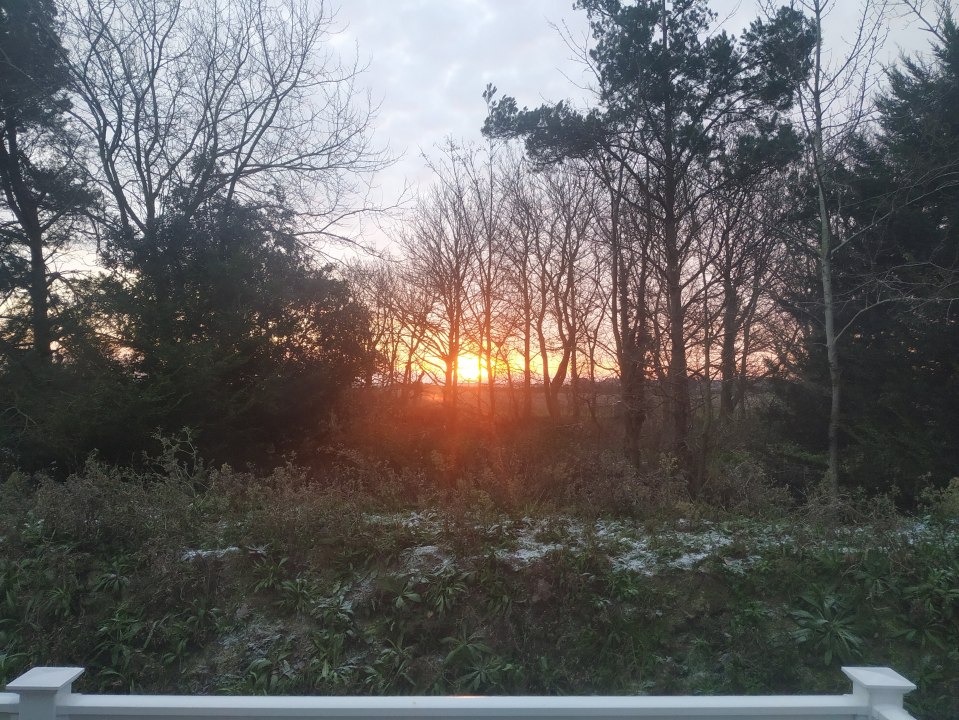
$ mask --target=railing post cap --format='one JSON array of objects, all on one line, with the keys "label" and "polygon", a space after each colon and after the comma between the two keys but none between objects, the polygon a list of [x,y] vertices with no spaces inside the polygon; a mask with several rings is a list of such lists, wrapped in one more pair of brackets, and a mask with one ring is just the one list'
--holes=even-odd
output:
[{"label": "railing post cap", "polygon": [[13,692],[48,692],[55,693],[68,686],[84,672],[84,668],[76,667],[36,667],[31,669],[6,685],[7,690]]},{"label": "railing post cap", "polygon": [[916,689],[916,685],[889,667],[843,667],[842,670],[853,683],[869,691],[876,690],[899,691],[904,694]]}]

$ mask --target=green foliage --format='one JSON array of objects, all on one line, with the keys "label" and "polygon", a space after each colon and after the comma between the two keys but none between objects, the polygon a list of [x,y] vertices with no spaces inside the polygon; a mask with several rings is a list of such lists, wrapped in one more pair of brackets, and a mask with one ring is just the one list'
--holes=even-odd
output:
[{"label": "green foliage", "polygon": [[247,667],[243,682],[238,689],[243,692],[266,695],[286,694],[296,681],[296,673],[290,661],[291,649],[289,642],[279,642],[272,648],[268,656],[254,659]]},{"label": "green foliage", "polygon": [[284,566],[288,559],[286,558],[280,558],[276,563],[272,562],[265,558],[259,558],[256,562],[253,571],[255,581],[252,587],[254,592],[276,589],[285,583],[290,582],[282,579],[284,575]]},{"label": "green foliage", "polygon": [[[855,140],[853,152],[836,171],[843,196],[833,198],[843,235],[851,240],[833,253],[834,290],[837,304],[836,327],[843,330],[837,347],[842,366],[856,371],[843,373],[841,435],[843,451],[842,475],[848,484],[879,492],[897,492],[901,504],[914,508],[924,489],[943,487],[955,474],[959,456],[953,437],[959,418],[959,405],[954,401],[959,377],[959,325],[951,308],[955,304],[959,220],[954,171],[959,152],[959,67],[955,63],[959,37],[953,22],[947,17],[930,59],[907,59],[889,71],[887,91],[877,100],[879,126],[877,134]],[[773,411],[783,421],[778,434],[814,454],[824,449],[829,384],[821,329],[811,325],[778,391],[784,403]],[[796,281],[787,305],[800,323],[807,323],[810,294],[818,269],[810,265],[807,279]]]},{"label": "green foliage", "polygon": [[305,613],[312,608],[319,591],[315,583],[309,578],[301,576],[288,580],[284,580],[279,585],[280,598],[277,605],[295,613]]},{"label": "green foliage", "polygon": [[79,142],[71,133],[65,112],[71,107],[66,91],[70,81],[65,50],[60,43],[56,4],[51,0],[3,0],[0,4],[0,134],[0,282],[4,311],[0,327],[0,370],[11,368],[19,371],[47,373],[53,354],[52,343],[61,339],[58,315],[69,301],[70,290],[61,283],[63,276],[49,268],[61,249],[76,238],[83,214],[95,200],[86,187],[89,176],[81,166]]},{"label": "green foliage", "polygon": [[959,477],[953,477],[949,482],[947,486],[939,490],[927,487],[922,496],[923,503],[930,514],[939,521],[950,522],[959,520]]},{"label": "green foliage", "polygon": [[498,656],[492,647],[485,643],[482,633],[474,632],[467,636],[463,635],[444,638],[441,642],[450,649],[443,659],[444,670],[453,676],[452,683],[457,690],[469,692],[507,692],[513,688],[521,686],[523,675],[522,667]]},{"label": "green foliage", "polygon": [[864,642],[857,631],[857,615],[849,603],[832,589],[814,588],[801,595],[800,600],[804,603],[801,608],[792,610],[790,614],[797,626],[793,636],[800,645],[809,645],[813,650],[821,652],[824,663],[829,666],[835,659],[848,663],[861,657]]},{"label": "green foliage", "polygon": [[173,211],[160,222],[154,237],[110,234],[102,250],[111,273],[81,283],[84,303],[64,313],[64,344],[70,360],[47,369],[38,378],[15,366],[0,366],[0,397],[6,396],[10,410],[0,416],[0,441],[23,466],[36,468],[55,462],[76,470],[80,459],[96,449],[103,458],[126,463],[153,447],[158,427],[165,435],[192,427],[192,441],[217,460],[260,460],[277,451],[312,450],[325,433],[342,391],[361,373],[366,364],[368,316],[329,267],[318,266],[293,233],[291,216],[281,209],[248,206],[214,197],[193,212]]},{"label": "green foliage", "polygon": [[[181,444],[168,443],[168,453],[139,474],[89,462],[86,473],[59,484],[18,475],[0,489],[0,532],[5,550],[0,562],[0,665],[6,681],[31,665],[71,662],[87,666],[86,689],[203,692],[212,687],[239,693],[735,693],[836,692],[838,663],[888,664],[920,683],[913,712],[935,720],[955,713],[954,649],[959,640],[959,541],[952,523],[933,520],[915,526],[882,512],[854,514],[855,524],[844,524],[844,512],[776,519],[726,516],[723,521],[595,519],[592,511],[514,519],[488,507],[479,518],[457,506],[392,504],[358,489],[355,463],[320,480],[288,466],[267,477],[207,467]],[[117,498],[113,509],[97,492]]]}]

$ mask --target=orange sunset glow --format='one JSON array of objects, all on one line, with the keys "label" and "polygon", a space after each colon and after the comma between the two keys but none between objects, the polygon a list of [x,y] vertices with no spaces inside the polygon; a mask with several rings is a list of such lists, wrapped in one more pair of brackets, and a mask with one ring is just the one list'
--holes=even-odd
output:
[{"label": "orange sunset glow", "polygon": [[[457,383],[468,384],[489,383],[489,375],[484,358],[472,352],[463,352],[458,355],[456,373]],[[501,358],[494,358],[493,362],[494,378],[497,382],[504,381],[510,373],[521,374],[523,365],[520,355],[511,352],[508,361]],[[441,358],[435,355],[429,355],[418,362],[419,366],[433,377],[437,382],[441,382],[445,364]]]},{"label": "orange sunset glow", "polygon": [[463,353],[458,356],[457,365],[457,378],[459,382],[464,383],[488,382],[488,372],[483,359],[472,353]]}]

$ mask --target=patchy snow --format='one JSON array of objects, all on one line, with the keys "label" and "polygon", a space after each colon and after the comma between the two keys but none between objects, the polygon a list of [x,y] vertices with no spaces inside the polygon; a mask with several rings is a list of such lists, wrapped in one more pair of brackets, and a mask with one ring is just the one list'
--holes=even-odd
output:
[{"label": "patchy snow", "polygon": [[560,550],[565,546],[557,543],[541,543],[529,538],[522,538],[518,547],[514,550],[501,550],[496,553],[499,558],[509,563],[515,567],[529,565],[530,563],[543,557],[550,552]]},{"label": "patchy snow", "polygon": [[677,543],[687,550],[684,554],[668,563],[670,567],[681,569],[692,569],[711,556],[732,543],[732,539],[727,535],[714,530],[710,530],[703,533],[676,533],[674,537]]},{"label": "patchy snow", "polygon": [[745,575],[749,569],[753,567],[762,557],[754,555],[744,558],[723,558],[723,565],[731,572],[738,575]]},{"label": "patchy snow", "polygon": [[401,527],[418,530],[430,534],[438,534],[443,526],[442,518],[439,513],[431,511],[413,511],[409,512],[385,513],[363,513],[363,520],[370,525],[379,525]]},{"label": "patchy snow", "polygon": [[[576,531],[565,528],[561,531],[546,520],[535,520],[526,516],[519,525],[512,528],[515,548],[497,550],[496,556],[518,569],[526,566],[551,552],[579,544],[579,535]],[[550,538],[558,534],[564,535],[565,542],[541,539],[544,535]]]},{"label": "patchy snow", "polygon": [[626,570],[650,576],[656,574],[657,555],[649,549],[645,541],[637,539],[622,539],[621,544],[626,548],[619,554],[611,557],[611,562],[614,568]]},{"label": "patchy snow", "polygon": [[[767,551],[780,551],[804,544],[809,548],[853,554],[877,546],[873,527],[853,527],[837,529],[829,539],[821,536],[806,537],[801,530],[786,523],[717,523],[698,520],[678,519],[671,527],[652,529],[638,521],[602,519],[590,522],[564,514],[538,518],[527,516],[515,520],[504,516],[487,523],[478,523],[472,528],[499,547],[494,554],[518,571],[554,552],[564,550],[574,553],[598,550],[607,554],[611,568],[651,576],[666,570],[693,571],[714,557],[730,572],[742,574],[750,571]],[[415,529],[427,543],[404,552],[403,561],[414,571],[435,570],[451,562],[449,549],[442,540],[455,526],[438,511],[384,514],[366,514],[365,519],[369,524]],[[894,533],[910,544],[929,540],[934,531],[926,522],[918,521],[903,526]],[[948,540],[959,543],[959,532],[953,532]],[[735,543],[739,550],[729,550]]]},{"label": "patchy snow", "polygon": [[428,545],[410,548],[402,553],[402,559],[407,566],[412,572],[417,573],[425,571],[432,572],[449,565],[451,561],[446,551],[435,545]]},{"label": "patchy snow", "polygon": [[235,546],[225,547],[227,548],[203,550],[205,549],[185,550],[181,556],[181,560],[188,561],[200,558],[221,558],[231,554],[237,553],[241,550]]}]

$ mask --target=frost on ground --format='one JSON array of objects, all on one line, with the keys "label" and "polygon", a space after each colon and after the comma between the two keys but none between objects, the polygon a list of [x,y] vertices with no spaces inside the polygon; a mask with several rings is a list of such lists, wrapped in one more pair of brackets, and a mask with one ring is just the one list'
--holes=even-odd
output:
[{"label": "frost on ground", "polygon": [[677,543],[687,548],[686,552],[668,563],[670,567],[682,569],[691,569],[732,543],[732,538],[718,531],[710,530],[701,534],[679,533],[676,538]]},{"label": "frost on ground", "polygon": [[[612,569],[652,576],[662,572],[696,570],[712,560],[733,573],[747,573],[766,553],[794,547],[801,542],[810,548],[854,552],[875,546],[875,534],[870,527],[841,529],[828,538],[798,540],[795,528],[782,523],[723,523],[678,521],[670,527],[651,528],[637,521],[603,519],[589,522],[563,514],[537,518],[525,517],[516,520],[505,517],[468,527],[492,546],[495,556],[519,571],[553,553],[564,552],[572,553],[599,552],[607,555]],[[401,555],[403,564],[412,572],[437,569],[452,561],[453,552],[444,540],[444,533],[457,532],[457,526],[437,512],[413,512],[409,513],[368,514],[363,517],[368,526],[412,530],[420,544],[407,548]],[[930,530],[922,521],[901,527],[899,533],[907,542],[914,543],[929,539]]]},{"label": "frost on ground", "polygon": [[185,550],[181,556],[181,560],[186,561],[202,558],[222,558],[228,555],[239,552],[239,548],[234,546],[216,549],[191,549]]},{"label": "frost on ground", "polygon": [[437,545],[427,545],[410,548],[401,555],[405,565],[412,571],[416,573],[429,572],[434,572],[449,565],[451,561],[445,551]]},{"label": "frost on ground", "polygon": [[366,513],[363,517],[367,524],[373,526],[392,526],[421,531],[430,534],[438,534],[442,528],[443,524],[442,519],[439,513],[428,511],[420,512],[414,511],[405,513],[401,512],[389,513]]},{"label": "frost on ground", "polygon": [[[494,544],[496,557],[518,570],[522,569],[554,552],[568,551],[574,553],[586,552],[587,547],[607,553],[613,568],[651,575],[668,568],[691,570],[732,543],[732,537],[711,527],[701,532],[674,530],[651,533],[642,524],[616,520],[600,520],[589,522],[566,516],[550,516],[542,518],[525,517],[515,521],[503,518],[488,524],[477,524],[473,529]],[[414,572],[447,562],[449,553],[443,549],[441,536],[444,526],[441,516],[433,513],[366,514],[365,521],[373,527],[414,529],[428,541],[419,546],[408,548],[402,555],[403,562]]]}]

